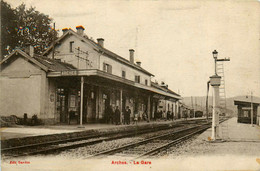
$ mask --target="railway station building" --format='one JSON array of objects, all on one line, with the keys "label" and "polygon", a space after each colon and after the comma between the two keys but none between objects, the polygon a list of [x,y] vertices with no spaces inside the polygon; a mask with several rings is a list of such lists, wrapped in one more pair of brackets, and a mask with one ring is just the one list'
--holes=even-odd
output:
[{"label": "railway station building", "polygon": [[141,119],[143,112],[147,114],[149,120],[154,119],[154,111],[158,109],[159,101],[162,99],[170,101],[169,108],[176,116],[178,112],[178,102],[182,97],[167,88],[162,89],[150,81],[153,75],[142,67],[140,62],[135,62],[133,49],[129,49],[129,60],[118,55],[110,51],[104,47],[104,39],[100,38],[96,42],[88,37],[84,32],[84,26],[78,26],[76,31],[69,29],[63,29],[63,35],[41,55],[34,54],[32,45],[23,50],[17,49],[1,61],[1,76],[0,80],[1,88],[0,105],[1,111],[1,116],[7,116],[14,115],[18,117],[23,117],[25,113],[30,117],[36,115],[46,124],[77,124],[81,121],[83,123],[106,122],[107,118],[106,110],[110,107],[114,109],[118,107],[121,113],[120,118],[121,123],[123,119],[123,113],[127,106],[131,109],[131,119],[136,113]]}]

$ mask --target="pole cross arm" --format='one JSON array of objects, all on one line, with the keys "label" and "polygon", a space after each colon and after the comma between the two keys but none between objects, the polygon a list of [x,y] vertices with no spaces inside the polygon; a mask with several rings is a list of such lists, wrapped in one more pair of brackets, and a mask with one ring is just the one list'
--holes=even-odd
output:
[{"label": "pole cross arm", "polygon": [[217,61],[230,61],[230,58],[226,58],[224,59],[217,59]]}]

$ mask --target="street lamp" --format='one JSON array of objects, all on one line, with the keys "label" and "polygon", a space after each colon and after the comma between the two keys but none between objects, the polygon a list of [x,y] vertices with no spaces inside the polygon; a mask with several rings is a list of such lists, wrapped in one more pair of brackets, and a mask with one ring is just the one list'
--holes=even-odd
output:
[{"label": "street lamp", "polygon": [[215,75],[217,75],[216,63],[217,61],[218,52],[215,50],[212,52],[215,63]]},{"label": "street lamp", "polygon": [[215,75],[217,75],[217,62],[220,61],[230,61],[230,59],[228,58],[220,59],[216,58],[218,57],[218,52],[215,50],[212,52],[215,63]]},{"label": "street lamp", "polygon": [[213,58],[216,59],[217,59],[218,53],[215,49],[212,53],[213,54]]}]

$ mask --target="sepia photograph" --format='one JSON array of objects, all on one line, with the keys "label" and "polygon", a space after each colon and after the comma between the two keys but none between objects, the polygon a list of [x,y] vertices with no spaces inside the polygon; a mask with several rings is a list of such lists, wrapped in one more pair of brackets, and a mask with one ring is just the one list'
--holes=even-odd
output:
[{"label": "sepia photograph", "polygon": [[245,170],[260,171],[260,0],[254,0],[43,0],[1,0],[0,45],[0,109],[1,171],[50,171],[85,170],[89,171],[120,170],[219,171],[238,171]]}]

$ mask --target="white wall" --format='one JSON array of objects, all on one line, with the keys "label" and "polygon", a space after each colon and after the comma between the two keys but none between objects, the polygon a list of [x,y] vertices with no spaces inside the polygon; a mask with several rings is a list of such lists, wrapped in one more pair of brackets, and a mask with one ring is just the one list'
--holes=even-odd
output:
[{"label": "white wall", "polygon": [[[126,73],[126,79],[133,81],[135,81],[135,75],[140,75],[140,82],[141,84],[145,84],[145,80],[147,79],[148,80],[148,84],[146,85],[150,86],[151,85],[151,81],[150,76],[146,74],[131,67],[118,62],[118,61],[115,60],[110,58],[103,55],[100,58],[100,66],[104,67],[103,66],[103,63],[106,63],[111,65],[112,67],[112,74],[116,75],[117,76],[122,77],[122,71],[124,70]],[[99,68],[102,70],[103,70],[103,68]]]},{"label": "white wall", "polygon": [[[66,62],[73,65],[75,67],[81,69],[98,69],[98,64],[99,56],[100,54],[93,49],[90,43],[86,42],[82,42],[79,38],[73,35],[72,36],[68,36],[62,40],[60,45],[55,46],[55,58],[57,59],[61,59],[62,62]],[[73,48],[73,52],[70,52],[70,42],[73,41],[74,41]],[[77,48],[80,47],[80,50],[88,53],[88,55],[84,53],[80,52],[78,53],[78,51],[74,48]],[[52,57],[52,53],[48,54],[49,59],[50,58]],[[90,62],[85,61],[86,57]],[[76,55],[78,55],[81,57],[79,58],[77,58]],[[85,58],[84,59],[80,59],[83,58]]]},{"label": "white wall", "polygon": [[[55,56],[56,59],[61,59],[61,60],[73,65],[75,67],[81,69],[98,69],[103,70],[103,64],[104,62],[111,65],[112,67],[112,74],[116,75],[117,76],[122,77],[122,70],[125,70],[126,74],[126,79],[133,81],[135,81],[135,75],[140,75],[140,83],[145,85],[145,81],[147,78],[148,84],[149,87],[151,84],[151,77],[148,75],[133,68],[119,62],[104,55],[102,55],[93,49],[91,43],[87,42],[83,42],[77,37],[73,35],[70,36],[67,36],[61,43],[60,45],[56,46],[55,51],[57,51],[60,53],[56,53]],[[70,42],[74,40],[74,48],[81,47],[79,48],[83,51],[88,52],[88,58],[91,64],[87,65],[85,60],[76,58],[78,57],[75,56],[78,55],[76,49],[75,51],[75,48],[73,53],[70,52]],[[86,54],[79,53],[79,57],[86,58]],[[52,56],[51,52],[48,56],[50,59]],[[79,65],[78,63],[79,60]]]},{"label": "white wall", "polygon": [[14,61],[6,68],[1,71],[0,84],[0,113],[1,116],[6,116],[15,115],[19,117],[23,117],[23,113],[28,113],[28,117],[30,117],[34,114],[40,115],[40,110],[41,106],[40,101],[41,93],[40,88],[41,90],[41,75],[44,71],[31,64],[24,59],[19,58]]}]

